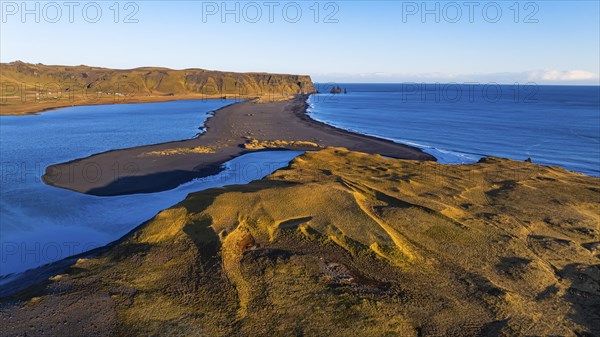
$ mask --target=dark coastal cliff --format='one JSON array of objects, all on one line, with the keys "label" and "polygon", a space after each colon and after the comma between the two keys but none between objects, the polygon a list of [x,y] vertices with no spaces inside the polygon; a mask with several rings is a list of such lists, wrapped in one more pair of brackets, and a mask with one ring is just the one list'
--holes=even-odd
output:
[{"label": "dark coastal cliff", "polygon": [[175,70],[155,67],[146,67],[124,70],[85,66],[55,66],[17,62],[0,64],[1,99],[2,114],[20,114],[41,111],[51,108],[74,105],[158,101],[170,99],[201,98],[238,98],[258,97],[285,98],[299,93],[306,94],[317,92],[309,76],[261,73],[244,73],[224,72],[200,69]]}]

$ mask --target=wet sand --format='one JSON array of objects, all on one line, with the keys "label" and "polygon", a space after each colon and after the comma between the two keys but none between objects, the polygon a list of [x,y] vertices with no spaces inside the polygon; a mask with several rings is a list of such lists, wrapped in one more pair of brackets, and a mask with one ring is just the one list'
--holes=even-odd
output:
[{"label": "wet sand", "polygon": [[[265,103],[242,102],[228,106],[214,112],[214,116],[206,121],[206,132],[192,139],[110,151],[65,163],[49,166],[42,178],[49,185],[93,195],[106,196],[156,192],[174,188],[193,179],[218,173],[222,164],[242,154],[256,150],[243,147],[252,139],[263,141],[300,141],[318,144],[318,147],[302,144],[291,145],[280,147],[296,150],[314,150],[331,146],[348,148],[349,150],[370,153],[374,153],[393,158],[417,160],[435,160],[435,158],[418,149],[377,138],[348,132],[313,120],[305,114],[307,95],[301,95],[291,100]],[[191,151],[198,148],[203,151]]]}]

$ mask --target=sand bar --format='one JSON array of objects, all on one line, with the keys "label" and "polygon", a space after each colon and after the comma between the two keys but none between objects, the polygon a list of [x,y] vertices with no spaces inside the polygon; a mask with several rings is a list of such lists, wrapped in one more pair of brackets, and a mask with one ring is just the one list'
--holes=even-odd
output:
[{"label": "sand bar", "polygon": [[367,153],[376,153],[387,157],[416,160],[435,160],[435,158],[416,148],[373,137],[348,132],[314,120],[306,115],[306,95],[300,95],[292,100],[275,102],[259,103],[247,101],[234,104],[215,111],[214,116],[206,121],[206,132],[192,139],[110,151],[64,163],[49,166],[43,178],[44,182],[50,185],[93,195],[104,196],[157,192],[174,188],[181,184],[196,178],[215,174],[220,171],[222,164],[244,153],[274,149],[313,150],[334,146]]}]

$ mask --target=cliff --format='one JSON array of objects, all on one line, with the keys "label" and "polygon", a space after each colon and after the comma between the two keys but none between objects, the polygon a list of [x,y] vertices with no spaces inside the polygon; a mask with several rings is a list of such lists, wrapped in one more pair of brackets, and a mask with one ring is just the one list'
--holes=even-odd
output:
[{"label": "cliff", "polygon": [[54,66],[16,62],[0,64],[0,81],[1,85],[0,104],[2,114],[20,114],[41,111],[56,107],[87,104],[101,104],[157,101],[177,99],[228,98],[251,98],[258,97],[264,100],[286,99],[293,95],[301,93],[306,94],[316,92],[310,76],[261,73],[245,73],[223,72],[200,69],[173,70],[165,68],[147,67],[124,70],[84,66]]}]

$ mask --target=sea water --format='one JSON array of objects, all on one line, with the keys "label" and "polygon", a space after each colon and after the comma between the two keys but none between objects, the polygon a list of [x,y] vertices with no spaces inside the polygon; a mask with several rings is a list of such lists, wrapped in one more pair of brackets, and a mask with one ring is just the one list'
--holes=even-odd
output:
[{"label": "sea water", "polygon": [[388,139],[417,147],[434,156],[442,163],[472,163],[487,155],[522,160],[531,158],[534,163],[560,166],[566,169],[600,177],[600,86],[544,86],[533,84],[500,85],[494,84],[425,84],[405,83],[401,84],[335,84],[347,90],[347,94],[330,94],[331,84],[317,84],[320,94],[312,95],[309,100],[309,117],[345,129]]}]

